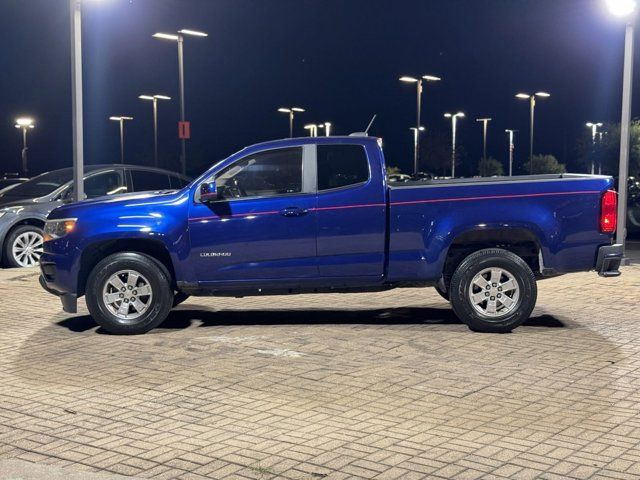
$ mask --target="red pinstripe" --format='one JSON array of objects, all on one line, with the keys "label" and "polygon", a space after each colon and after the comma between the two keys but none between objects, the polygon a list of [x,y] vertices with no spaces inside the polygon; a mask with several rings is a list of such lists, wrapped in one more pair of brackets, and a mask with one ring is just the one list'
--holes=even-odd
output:
[{"label": "red pinstripe", "polygon": [[[600,194],[600,191],[595,190],[593,191],[555,192],[524,194],[498,195],[471,197],[456,197],[448,198],[405,201],[392,202],[390,206],[408,205],[449,202],[468,201],[504,199],[530,198],[534,197],[578,195]],[[194,222],[224,218],[240,218],[255,215],[265,215],[278,214],[280,211],[265,211],[263,212],[255,212],[222,216],[197,217],[188,220]],[[326,207],[310,208],[309,211],[319,211],[336,210],[357,208],[380,207],[386,206],[386,203],[373,203],[369,204],[360,204],[346,205]]]}]

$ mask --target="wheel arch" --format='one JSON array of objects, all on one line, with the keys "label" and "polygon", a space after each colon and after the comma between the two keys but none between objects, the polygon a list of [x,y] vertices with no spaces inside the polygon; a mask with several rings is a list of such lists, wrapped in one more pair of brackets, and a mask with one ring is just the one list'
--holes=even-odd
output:
[{"label": "wheel arch", "polygon": [[523,226],[491,226],[481,229],[474,228],[460,232],[453,238],[447,249],[442,274],[447,290],[454,271],[467,256],[479,250],[490,248],[500,248],[511,252],[519,256],[527,263],[534,273],[539,274],[544,267],[542,242],[539,235],[533,229]]},{"label": "wheel arch", "polygon": [[146,239],[124,238],[120,239],[99,241],[91,244],[83,248],[80,260],[80,264],[78,272],[77,289],[78,296],[84,295],[88,278],[91,271],[100,261],[109,255],[121,252],[144,254],[152,258],[162,266],[170,276],[172,289],[176,289],[176,276],[174,266],[169,251],[163,242],[158,240]]}]

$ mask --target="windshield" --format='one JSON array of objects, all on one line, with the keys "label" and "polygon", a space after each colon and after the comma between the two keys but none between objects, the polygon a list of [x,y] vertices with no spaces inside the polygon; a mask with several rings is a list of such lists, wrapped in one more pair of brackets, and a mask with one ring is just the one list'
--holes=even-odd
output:
[{"label": "windshield", "polygon": [[45,173],[31,179],[13,188],[7,192],[7,196],[16,196],[30,198],[38,198],[49,194],[68,182],[72,180],[72,169],[68,168]]}]

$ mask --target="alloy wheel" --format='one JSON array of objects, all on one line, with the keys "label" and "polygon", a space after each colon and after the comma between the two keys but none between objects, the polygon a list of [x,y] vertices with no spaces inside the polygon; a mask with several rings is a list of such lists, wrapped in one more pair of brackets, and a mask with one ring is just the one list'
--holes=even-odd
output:
[{"label": "alloy wheel", "polygon": [[27,231],[17,236],[12,246],[12,254],[17,264],[21,267],[32,267],[38,265],[41,256],[43,252],[43,237],[40,233],[33,231]]}]

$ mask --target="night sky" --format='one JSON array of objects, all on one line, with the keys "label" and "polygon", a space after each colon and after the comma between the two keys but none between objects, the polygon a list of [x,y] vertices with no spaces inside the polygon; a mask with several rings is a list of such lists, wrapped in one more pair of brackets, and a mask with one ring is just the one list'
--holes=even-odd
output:
[{"label": "night sky", "polygon": [[[167,94],[175,100],[160,105],[160,157],[163,165],[176,170],[179,164],[176,43],[151,38],[154,32],[190,28],[209,32],[208,39],[186,38],[185,51],[187,117],[192,123],[192,139],[188,144],[188,162],[207,166],[248,144],[288,135],[287,116],[276,112],[278,107],[293,105],[308,109],[297,121],[296,134],[304,136],[303,123],[331,121],[338,135],[363,130],[374,113],[379,115],[371,133],[384,138],[387,162],[409,171],[412,160],[412,138],[409,129],[415,122],[415,87],[398,81],[399,75],[441,75],[443,82],[425,87],[423,123],[430,130],[448,133],[450,124],[443,118],[444,111],[465,111],[468,117],[460,123],[460,140],[473,164],[481,157],[482,135],[476,117],[493,116],[489,132],[489,155],[504,161],[507,155],[506,127],[518,129],[516,162],[524,162],[528,149],[528,103],[514,99],[515,92],[550,91],[552,98],[538,102],[536,153],[550,153],[572,166],[577,138],[586,133],[585,121],[619,121],[624,24],[606,13],[602,0],[84,0],[85,159],[87,163],[119,162],[118,124],[107,120],[110,115],[128,114],[136,118],[126,126],[126,159],[128,163],[152,163],[151,104],[137,99],[139,94]],[[22,138],[13,126],[15,116],[26,114],[36,118],[38,127],[30,133],[30,161],[33,173],[71,165],[71,124],[69,0],[1,0],[0,25],[4,40],[0,46],[0,172],[18,170]],[[634,115],[640,106],[640,93],[635,95]]]}]

